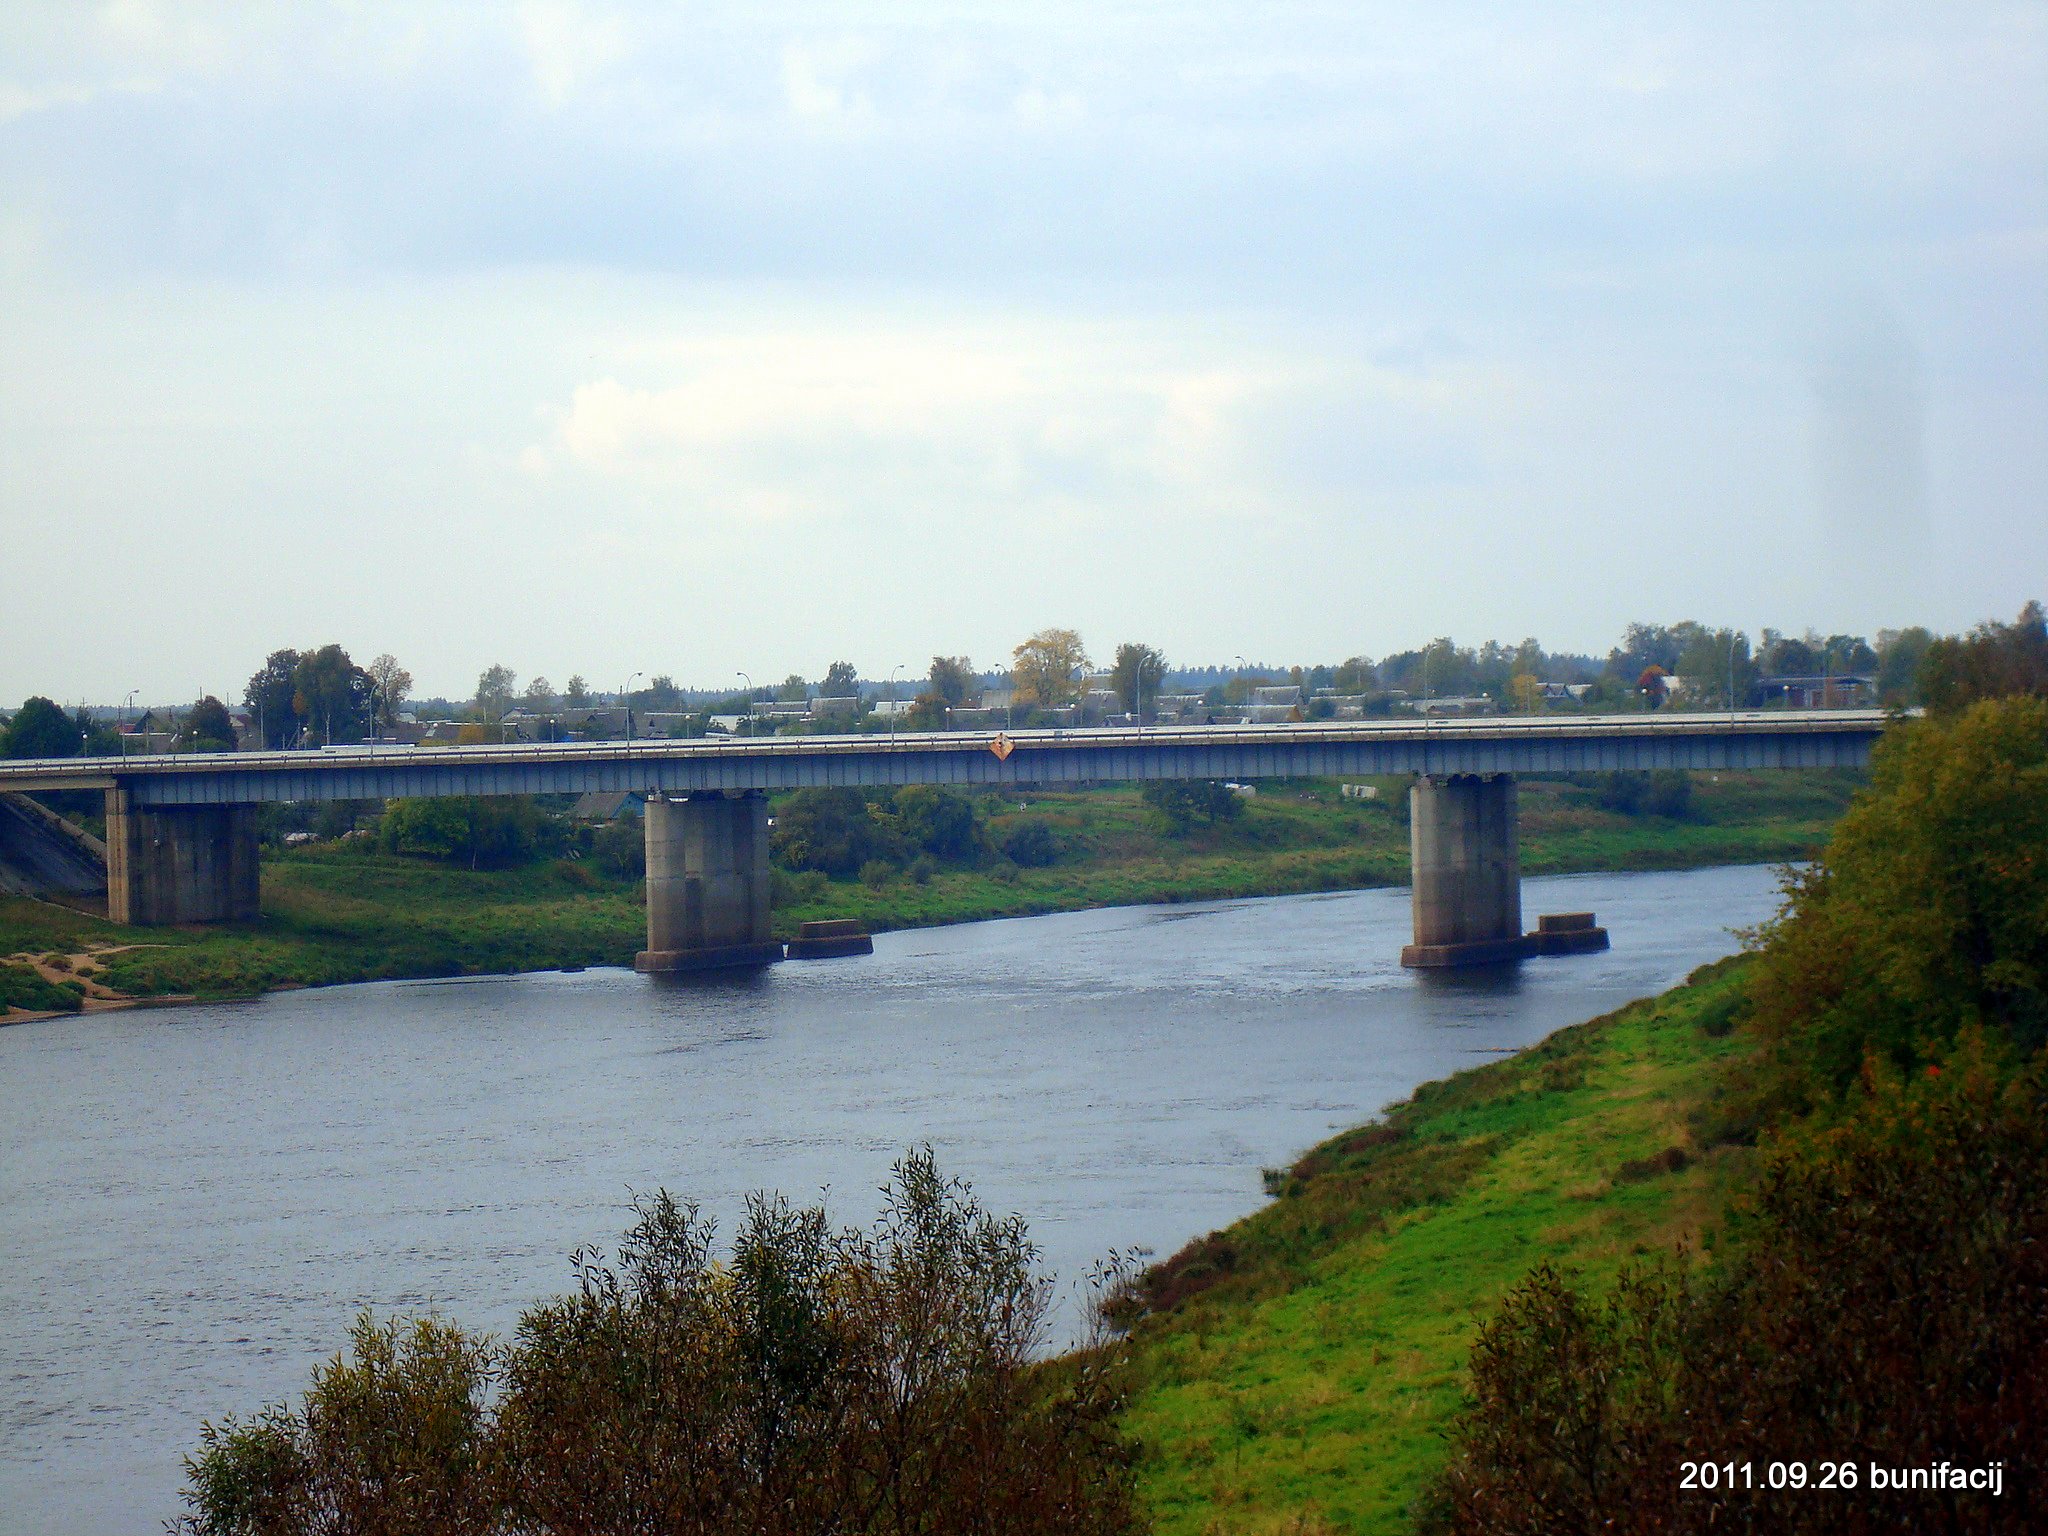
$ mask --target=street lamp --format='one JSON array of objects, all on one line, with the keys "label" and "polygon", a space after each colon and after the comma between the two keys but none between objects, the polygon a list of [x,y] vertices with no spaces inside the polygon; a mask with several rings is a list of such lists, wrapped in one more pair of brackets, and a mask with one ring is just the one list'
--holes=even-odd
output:
[{"label": "street lamp", "polygon": [[[125,723],[125,715],[139,693],[139,689],[132,689],[124,702],[122,713],[123,717],[122,723]],[[122,732],[122,755],[124,759],[128,754],[128,739],[129,733]]]},{"label": "street lamp", "polygon": [[[891,672],[889,684],[889,701],[893,707],[897,702],[896,684],[898,676],[905,668],[903,664],[898,664]],[[895,733],[898,711],[892,707],[890,714],[890,734],[892,738]]]},{"label": "street lamp", "polygon": [[1729,712],[1731,716],[1736,712],[1733,676],[1734,658],[1736,646],[1742,638],[1740,632],[1732,632],[1728,649],[1727,680],[1727,696]]},{"label": "street lamp", "polygon": [[737,673],[742,679],[746,686],[746,713],[743,725],[743,735],[752,736],[751,723],[753,715],[753,687],[750,676],[742,670]]},{"label": "street lamp", "polygon": [[625,711],[629,743],[634,739],[633,714],[630,701],[631,685],[645,674],[637,671],[627,681],[620,691],[621,702]]}]

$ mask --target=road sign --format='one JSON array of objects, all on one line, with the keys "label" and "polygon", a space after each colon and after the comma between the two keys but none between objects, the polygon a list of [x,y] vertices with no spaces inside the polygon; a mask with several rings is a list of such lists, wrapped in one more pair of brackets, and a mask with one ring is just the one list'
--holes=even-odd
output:
[{"label": "road sign", "polygon": [[1005,734],[998,734],[990,744],[989,750],[1000,761],[1006,761],[1015,750],[1014,744]]}]

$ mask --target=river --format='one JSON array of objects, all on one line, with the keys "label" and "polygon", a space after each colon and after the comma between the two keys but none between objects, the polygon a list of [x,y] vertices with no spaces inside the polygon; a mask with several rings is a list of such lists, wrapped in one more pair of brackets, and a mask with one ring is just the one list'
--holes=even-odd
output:
[{"label": "river", "polygon": [[1115,1247],[1167,1252],[1261,1204],[1261,1173],[1429,1081],[1676,983],[1774,907],[1772,871],[1747,868],[1526,880],[1526,912],[1595,909],[1615,939],[1606,954],[1530,961],[1508,975],[1418,976],[1394,963],[1409,922],[1405,889],[1087,912],[882,935],[868,958],[787,964],[752,979],[653,981],[622,970],[370,985],[273,995],[255,1002],[129,1011],[0,1029],[0,1534],[140,1536],[179,1511],[180,1455],[196,1446],[199,1421],[296,1394],[360,1308],[441,1311],[501,1331],[528,1300],[570,1288],[569,1250],[617,1238],[631,1192],[664,1187],[730,1219],[748,1189],[828,1196],[837,1220],[867,1220],[892,1160],[924,1141],[994,1209],[1021,1212],[1063,1281]]}]

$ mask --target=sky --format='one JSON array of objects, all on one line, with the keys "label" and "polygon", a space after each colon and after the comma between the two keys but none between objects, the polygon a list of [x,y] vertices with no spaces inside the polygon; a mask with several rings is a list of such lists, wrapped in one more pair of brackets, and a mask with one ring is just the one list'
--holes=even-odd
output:
[{"label": "sky", "polygon": [[267,651],[339,641],[360,660],[393,652],[426,694],[466,695],[489,664],[608,690],[643,672],[706,688],[854,662],[864,677],[915,676],[939,652],[994,666],[1038,627],[1078,628],[1097,657],[1141,639],[1182,663],[1375,657],[1446,634],[1604,653],[1631,619],[1849,631],[2009,617],[2048,584],[2048,5],[2022,4],[1125,4],[355,4],[9,3],[0,22],[0,701],[236,698]]}]

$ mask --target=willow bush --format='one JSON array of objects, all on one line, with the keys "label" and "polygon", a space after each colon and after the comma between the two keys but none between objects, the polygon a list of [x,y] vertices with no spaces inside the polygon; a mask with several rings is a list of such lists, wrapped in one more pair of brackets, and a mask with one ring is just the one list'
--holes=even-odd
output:
[{"label": "willow bush", "polygon": [[472,1340],[446,1321],[356,1326],[349,1353],[318,1370],[302,1410],[279,1407],[208,1429],[191,1459],[182,1531],[198,1536],[380,1536],[401,1531],[566,1536],[914,1533],[1121,1533],[1139,1530],[1131,1493],[1131,1448],[1116,1429],[1122,1357],[1106,1344],[1047,1369],[1039,1364],[1051,1293],[1021,1221],[990,1216],[924,1152],[899,1163],[872,1229],[833,1230],[823,1209],[754,1197],[726,1257],[717,1258],[711,1221],[663,1193],[643,1201],[614,1260],[579,1251],[576,1292],[529,1308],[506,1346]]}]

